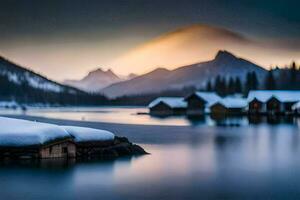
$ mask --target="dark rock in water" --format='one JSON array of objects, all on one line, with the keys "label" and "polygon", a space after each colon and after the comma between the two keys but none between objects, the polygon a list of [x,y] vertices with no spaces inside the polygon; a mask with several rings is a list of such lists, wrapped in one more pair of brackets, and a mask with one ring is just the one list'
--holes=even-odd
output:
[{"label": "dark rock in water", "polygon": [[148,154],[143,148],[138,145],[135,144],[131,146],[131,147],[133,154],[138,155]]},{"label": "dark rock in water", "polygon": [[115,139],[115,143],[129,143],[131,142],[127,139],[129,138],[124,137],[120,137],[116,136]]},{"label": "dark rock in water", "polygon": [[81,149],[81,153],[77,155],[77,159],[83,160],[96,159],[115,159],[119,157],[126,156],[143,155],[148,154],[143,148],[138,145],[132,143],[125,137],[115,137],[115,139],[113,143],[109,145],[105,146],[92,146],[86,147],[83,149]]}]

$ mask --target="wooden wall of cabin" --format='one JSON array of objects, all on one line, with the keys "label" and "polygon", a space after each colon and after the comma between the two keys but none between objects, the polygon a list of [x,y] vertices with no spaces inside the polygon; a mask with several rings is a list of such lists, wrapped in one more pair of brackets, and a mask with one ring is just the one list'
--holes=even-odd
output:
[{"label": "wooden wall of cabin", "polygon": [[190,115],[203,115],[205,112],[205,103],[207,103],[198,97],[194,95],[190,97],[187,100],[187,114]]},{"label": "wooden wall of cabin", "polygon": [[216,104],[212,106],[211,105],[210,110],[212,115],[221,114],[226,114],[228,113],[228,109],[222,105],[220,104]]},{"label": "wooden wall of cabin", "polygon": [[153,115],[171,115],[173,114],[173,110],[170,107],[163,103],[160,103],[155,106],[151,108],[150,109],[150,114]]},{"label": "wooden wall of cabin", "polygon": [[254,100],[249,103],[249,108],[248,112],[251,114],[256,114],[264,112],[263,105],[264,107],[263,103],[257,100]]},{"label": "wooden wall of cabin", "polygon": [[283,105],[279,100],[275,98],[271,98],[271,99],[267,101],[266,106],[267,104],[267,110],[268,114],[278,114],[282,112],[283,112]]},{"label": "wooden wall of cabin", "polygon": [[65,141],[67,142],[56,143],[52,145],[48,145],[44,147],[40,148],[39,155],[39,157],[43,159],[44,158],[74,158],[76,155],[76,147],[74,143],[73,142]]}]

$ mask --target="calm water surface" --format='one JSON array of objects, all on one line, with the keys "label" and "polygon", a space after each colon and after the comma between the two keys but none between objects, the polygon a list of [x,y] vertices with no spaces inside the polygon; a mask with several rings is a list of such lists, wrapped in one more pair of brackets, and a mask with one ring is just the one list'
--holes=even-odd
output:
[{"label": "calm water surface", "polygon": [[[0,167],[0,199],[121,199],[228,199],[300,199],[300,133],[296,120],[274,125],[263,123],[246,125],[238,127],[219,127],[202,125],[197,133],[201,140],[193,141],[194,135],[185,135],[192,140],[168,144],[162,143],[155,144],[147,143],[140,144],[152,155],[118,159],[114,161],[79,163],[45,161],[37,164],[27,163],[20,165],[7,164]],[[174,139],[170,131],[170,142]]]},{"label": "calm water surface", "polygon": [[286,119],[284,118],[276,119],[249,119],[245,117],[235,117],[227,119],[216,119],[206,116],[204,118],[190,119],[184,116],[177,116],[159,117],[151,116],[147,114],[137,114],[140,113],[147,113],[148,109],[145,107],[59,107],[57,108],[30,108],[25,112],[18,109],[17,110],[5,109],[0,109],[0,114],[11,114],[15,115],[16,114],[41,117],[82,121],[102,122],[124,124],[154,125],[161,125],[184,126],[204,126],[227,125],[241,125],[243,126],[251,124],[264,123],[269,123],[276,124],[281,123],[296,124],[300,124],[300,119],[294,119],[290,118]]}]

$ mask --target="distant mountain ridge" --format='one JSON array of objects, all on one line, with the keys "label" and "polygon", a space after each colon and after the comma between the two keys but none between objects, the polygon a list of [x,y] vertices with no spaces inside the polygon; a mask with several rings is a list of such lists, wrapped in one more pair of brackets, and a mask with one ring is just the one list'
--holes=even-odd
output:
[{"label": "distant mountain ridge", "polygon": [[158,92],[170,89],[182,89],[183,87],[194,86],[199,88],[204,87],[207,81],[214,78],[219,75],[227,77],[238,77],[242,80],[244,80],[247,72],[256,72],[259,80],[263,80],[267,71],[263,68],[242,58],[239,58],[227,51],[219,51],[213,60],[180,67],[174,70],[169,70],[162,68],[155,69],[155,70],[144,75],[139,76],[130,80],[113,84],[101,90],[102,93],[112,98],[120,96],[129,95],[145,94],[149,93]]},{"label": "distant mountain ridge", "polygon": [[99,101],[106,100],[103,96],[92,96],[78,89],[61,84],[54,81],[50,80],[43,76],[16,64],[1,56],[0,57],[0,101],[9,101],[13,100],[22,103],[38,103],[61,104],[73,104],[90,103]]},{"label": "distant mountain ridge", "polygon": [[100,68],[97,69],[92,71],[87,74],[83,79],[79,80],[65,80],[63,83],[70,86],[89,92],[98,92],[102,89],[114,83],[122,81],[123,79],[118,76],[111,70],[110,69],[106,71]]},{"label": "distant mountain ridge", "polygon": [[45,77],[34,72],[30,70],[20,66],[12,62],[1,56],[0,57],[0,75],[3,77],[7,77],[8,80],[18,85],[19,84],[25,83],[29,85],[29,87],[32,87],[37,89],[41,89],[46,91],[57,92],[65,92],[74,93],[78,92],[78,90],[74,88],[68,87],[54,81],[50,80]]}]

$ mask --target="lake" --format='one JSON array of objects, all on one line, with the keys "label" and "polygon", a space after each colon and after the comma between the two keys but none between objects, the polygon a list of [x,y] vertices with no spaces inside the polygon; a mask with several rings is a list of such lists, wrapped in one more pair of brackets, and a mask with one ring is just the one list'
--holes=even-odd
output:
[{"label": "lake", "polygon": [[35,108],[33,107],[24,112],[18,109],[17,110],[7,109],[0,109],[0,114],[26,115],[30,116],[34,116],[58,119],[64,119],[80,121],[105,122],[109,123],[128,124],[153,125],[161,125],[184,126],[204,126],[227,125],[245,125],[263,123],[277,124],[280,123],[296,124],[300,124],[300,120],[293,118],[255,118],[249,119],[246,117],[233,117],[224,119],[224,118],[217,119],[206,116],[202,118],[188,118],[184,116],[173,116],[163,117],[151,116],[147,114],[137,114],[140,113],[147,113],[148,109],[145,107],[68,107],[46,108]]},{"label": "lake", "polygon": [[[171,122],[163,123],[165,119],[162,119],[161,136],[155,125],[146,125],[147,132],[141,132],[137,142],[152,154],[145,156],[119,159],[112,161],[99,161],[75,163],[71,161],[67,162],[62,160],[53,161],[49,160],[37,163],[2,164],[0,168],[0,177],[1,199],[121,199],[228,199],[300,199],[300,133],[297,119],[244,119],[225,119],[226,123],[235,125],[229,126],[224,125],[224,121],[220,124],[216,121],[207,123],[206,119],[201,119],[199,123],[193,122],[180,117],[175,120],[187,121],[189,123],[172,126]],[[90,116],[96,116],[93,121],[101,121],[103,110],[99,108],[101,110],[84,112],[86,118],[82,121],[78,112],[64,111],[59,118],[67,115],[66,119],[78,119],[83,124],[87,121],[91,120]],[[55,109],[50,112],[35,111],[39,116],[56,118],[54,114],[50,116],[51,112],[57,115],[61,112]],[[134,121],[129,125],[110,125],[114,127],[125,127],[129,130],[142,129],[140,125],[133,125]],[[120,116],[127,115],[119,110],[110,115],[115,120]],[[121,108],[127,109],[126,113],[133,113],[142,108]],[[151,129],[156,142],[151,141]],[[146,117],[143,115],[133,115],[133,118]],[[122,116],[118,122],[124,122]],[[108,110],[118,108],[104,108]],[[238,122],[241,126],[235,126]]]}]

